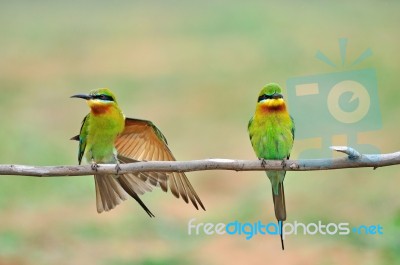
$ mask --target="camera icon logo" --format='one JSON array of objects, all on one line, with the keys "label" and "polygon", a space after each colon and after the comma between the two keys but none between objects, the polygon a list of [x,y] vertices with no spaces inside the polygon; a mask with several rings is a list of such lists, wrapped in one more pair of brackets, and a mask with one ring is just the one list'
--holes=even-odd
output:
[{"label": "camera icon logo", "polygon": [[[359,83],[352,80],[346,80],[340,82],[333,87],[329,93],[327,102],[329,111],[334,118],[340,122],[345,123],[355,123],[363,119],[368,113],[370,106],[370,99],[368,91]],[[356,100],[358,100],[357,107],[352,111],[346,111],[345,106],[341,108],[340,104],[337,104],[345,93],[350,93],[352,96],[350,100],[348,101],[350,104]]]},{"label": "camera icon logo", "polygon": [[[375,69],[365,69],[337,72],[291,78],[287,80],[287,94],[291,116],[295,119],[296,129],[295,136],[300,149],[299,158],[311,158],[332,157],[333,153],[328,147],[334,145],[345,145],[350,146],[363,153],[379,153],[378,149],[370,143],[365,143],[359,135],[366,132],[379,130],[382,125],[379,104],[377,79]],[[328,60],[325,56],[324,61]]]}]

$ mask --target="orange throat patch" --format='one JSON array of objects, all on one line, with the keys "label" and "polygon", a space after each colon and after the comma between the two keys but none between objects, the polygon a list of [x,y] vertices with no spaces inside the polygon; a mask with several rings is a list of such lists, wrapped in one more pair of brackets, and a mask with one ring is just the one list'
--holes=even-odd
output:
[{"label": "orange throat patch", "polygon": [[110,111],[111,105],[105,104],[101,104],[90,102],[88,102],[89,107],[91,108],[91,112],[95,115],[101,115],[106,113]]},{"label": "orange throat patch", "polygon": [[262,113],[275,112],[286,112],[286,105],[283,99],[274,99],[272,100],[266,100],[268,101],[258,103],[257,107],[257,111]]}]

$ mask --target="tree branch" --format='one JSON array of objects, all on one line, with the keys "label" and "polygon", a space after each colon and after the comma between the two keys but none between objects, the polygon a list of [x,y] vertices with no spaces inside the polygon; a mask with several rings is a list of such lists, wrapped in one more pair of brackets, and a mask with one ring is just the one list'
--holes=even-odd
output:
[{"label": "tree branch", "polygon": [[[151,171],[156,172],[189,172],[194,171],[217,170],[252,171],[277,170],[296,171],[328,170],[337,169],[367,167],[372,167],[375,169],[379,167],[395,165],[400,163],[400,152],[385,154],[375,154],[363,155],[349,147],[335,146],[330,149],[347,154],[348,157],[332,159],[284,160],[286,161],[274,160],[265,160],[265,164],[258,160],[211,159],[187,161],[157,161],[139,162],[127,164],[121,164],[119,174],[131,172],[147,172]],[[96,171],[92,170],[91,165],[77,166],[37,166],[15,165],[0,165],[0,175],[14,175],[44,177],[71,176],[93,175]],[[111,164],[100,164],[97,173],[116,173],[115,165]]]}]

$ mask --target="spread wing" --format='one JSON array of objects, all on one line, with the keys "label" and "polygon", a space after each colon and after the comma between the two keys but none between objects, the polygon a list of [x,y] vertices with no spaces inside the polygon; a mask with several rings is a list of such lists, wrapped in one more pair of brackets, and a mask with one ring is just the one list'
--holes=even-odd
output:
[{"label": "spread wing", "polygon": [[[117,137],[115,144],[120,162],[127,163],[141,161],[174,161],[175,159],[167,145],[167,140],[161,132],[152,122],[145,120],[126,118],[124,131]],[[144,193],[152,188],[144,186],[160,186],[163,191],[167,192],[169,187],[174,196],[178,198],[181,196],[187,204],[189,199],[197,210],[198,208],[197,203],[205,210],[204,206],[184,173],[176,172],[167,173],[161,172],[145,172],[138,174],[123,174],[127,179],[127,183],[131,184],[134,191],[139,189]],[[141,189],[138,185],[142,186]]]}]

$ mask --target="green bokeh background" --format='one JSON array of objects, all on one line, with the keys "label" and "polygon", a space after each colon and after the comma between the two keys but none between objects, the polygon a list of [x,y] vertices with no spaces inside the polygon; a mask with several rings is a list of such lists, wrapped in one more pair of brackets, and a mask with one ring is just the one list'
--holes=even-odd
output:
[{"label": "green bokeh background", "polygon": [[[337,63],[341,62],[337,39],[344,37],[349,39],[347,56],[351,62],[368,47],[374,53],[358,67],[376,69],[383,126],[381,130],[360,135],[363,141],[377,146],[383,153],[399,151],[400,141],[398,136],[400,36],[400,3],[396,1],[285,1],[273,3],[268,1],[207,1],[0,1],[0,101],[0,164],[52,165],[76,164],[77,143],[67,140],[78,132],[81,120],[88,110],[84,102],[68,97],[100,87],[110,87],[117,94],[121,108],[127,116],[152,120],[165,134],[176,157],[180,160],[203,159],[209,157],[255,159],[246,131],[247,121],[253,113],[259,89],[266,83],[273,81],[284,85],[289,77],[340,71],[315,59],[316,50],[320,50]],[[242,172],[210,171],[187,174],[207,208],[206,212],[196,211],[193,207],[158,190],[142,197],[157,218],[150,219],[132,199],[108,213],[96,214],[93,177],[37,178],[17,176],[0,176],[0,264],[245,264],[400,264],[400,211],[398,166],[375,169],[362,169],[288,173],[285,182],[288,222],[348,222],[355,225],[381,224],[384,228],[384,235],[321,236],[299,235],[286,238],[286,251],[281,252],[278,238],[273,236],[257,237],[247,241],[241,236],[188,236],[186,223],[194,217],[199,222],[262,221],[266,223],[274,220],[269,180],[262,172]],[[300,151],[295,143],[293,157]],[[311,122],[296,126],[313,126]]]}]

